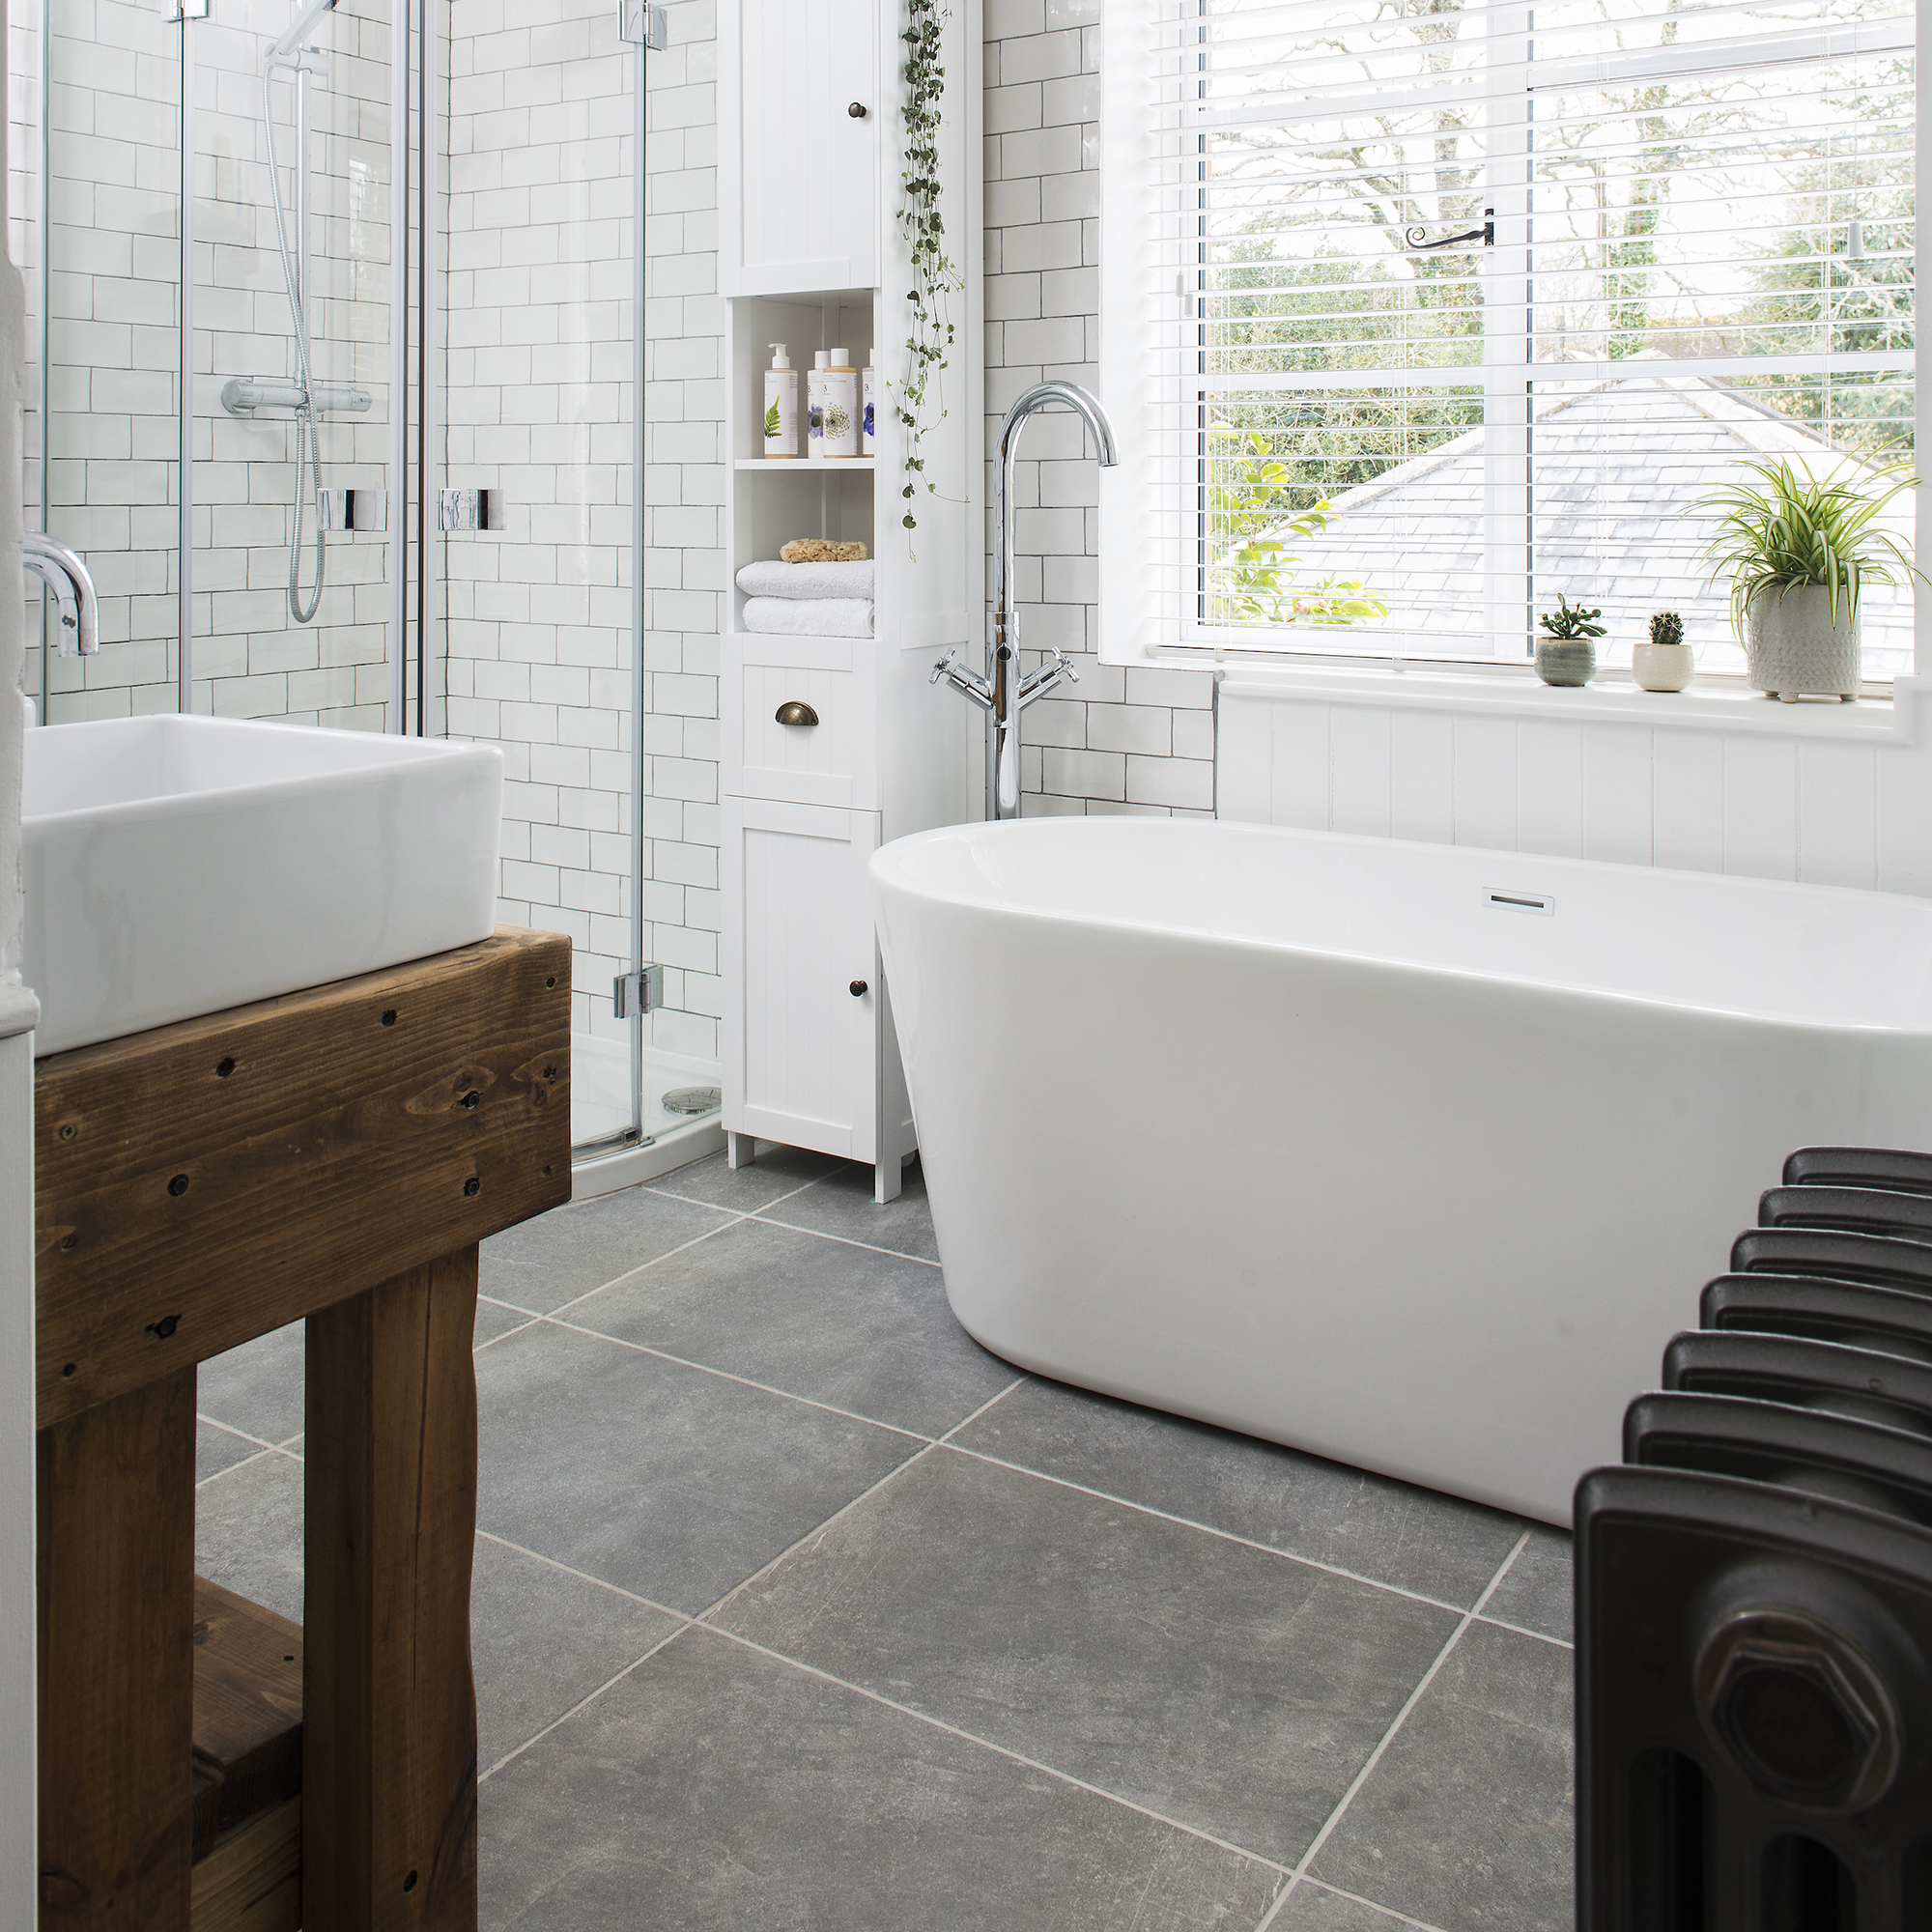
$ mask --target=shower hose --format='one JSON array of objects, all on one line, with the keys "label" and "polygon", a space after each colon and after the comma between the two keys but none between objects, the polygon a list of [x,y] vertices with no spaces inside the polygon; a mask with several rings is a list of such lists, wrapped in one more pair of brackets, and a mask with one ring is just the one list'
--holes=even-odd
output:
[{"label": "shower hose", "polygon": [[[296,463],[288,588],[289,609],[296,623],[302,626],[314,620],[322,597],[326,569],[326,533],[321,515],[322,479],[318,427],[313,416],[311,360],[304,294],[287,232],[276,154],[270,82],[265,74],[264,116],[276,236],[293,323],[298,381],[303,398],[296,411]],[[299,586],[299,563],[302,541],[305,493],[302,476],[305,461],[312,473],[313,498],[316,506],[314,591],[304,609]]]}]

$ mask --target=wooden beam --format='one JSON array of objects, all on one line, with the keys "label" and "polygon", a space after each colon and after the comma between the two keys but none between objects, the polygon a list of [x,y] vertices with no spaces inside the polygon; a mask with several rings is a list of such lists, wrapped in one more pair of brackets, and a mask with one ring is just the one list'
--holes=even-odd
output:
[{"label": "wooden beam", "polygon": [[193,1654],[194,1857],[199,1862],[219,1836],[300,1794],[303,1647],[301,1626],[198,1576],[193,1580]]},{"label": "wooden beam", "polygon": [[38,1443],[41,1925],[43,1932],[182,1932],[190,1901],[191,1651],[195,1374],[188,1367],[40,1433]]},{"label": "wooden beam", "polygon": [[47,1058],[37,1068],[38,1421],[43,1428],[447,1254],[569,1199],[569,940],[507,926],[490,940],[420,962]]},{"label": "wooden beam", "polygon": [[307,1365],[303,1928],[312,1932],[473,1932],[476,1911],[476,1718],[469,1620],[476,1506],[473,1341],[478,1257],[472,1246],[309,1317]]},{"label": "wooden beam", "polygon": [[301,1799],[296,1798],[248,1821],[218,1840],[207,1858],[195,1865],[192,1877],[191,1932],[299,1932],[302,1922],[301,1889]]}]

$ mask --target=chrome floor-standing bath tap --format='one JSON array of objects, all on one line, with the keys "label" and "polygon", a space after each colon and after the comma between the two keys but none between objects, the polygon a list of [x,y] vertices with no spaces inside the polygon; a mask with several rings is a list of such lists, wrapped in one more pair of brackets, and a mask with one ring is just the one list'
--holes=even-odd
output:
[{"label": "chrome floor-standing bath tap", "polygon": [[1098,401],[1077,384],[1050,380],[1028,388],[1011,406],[1003,423],[998,445],[997,493],[998,531],[995,600],[989,618],[986,668],[983,675],[959,663],[953,652],[934,666],[932,683],[943,678],[987,713],[987,816],[994,818],[1017,817],[1020,811],[1019,722],[1022,710],[1067,679],[1079,680],[1065,653],[1053,648],[1048,661],[1023,678],[1018,671],[1018,626],[1012,592],[1014,544],[1011,475],[1020,432],[1030,417],[1050,404],[1062,403],[1082,416],[1094,435],[1102,468],[1118,462],[1111,425]]}]

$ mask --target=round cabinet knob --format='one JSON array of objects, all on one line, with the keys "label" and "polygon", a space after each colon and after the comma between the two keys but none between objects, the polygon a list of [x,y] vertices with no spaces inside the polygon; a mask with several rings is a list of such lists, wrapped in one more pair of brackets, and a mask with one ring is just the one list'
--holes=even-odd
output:
[{"label": "round cabinet knob", "polygon": [[865,104],[854,100],[848,106],[847,112],[849,117],[855,119],[866,119],[868,111]]},{"label": "round cabinet knob", "polygon": [[867,981],[861,979],[855,979],[850,983],[849,989],[852,996],[856,998],[863,997],[868,990]]},{"label": "round cabinet knob", "polygon": [[820,721],[815,709],[808,703],[797,700],[790,700],[780,705],[775,713],[775,722],[786,727],[808,727],[816,726]]}]

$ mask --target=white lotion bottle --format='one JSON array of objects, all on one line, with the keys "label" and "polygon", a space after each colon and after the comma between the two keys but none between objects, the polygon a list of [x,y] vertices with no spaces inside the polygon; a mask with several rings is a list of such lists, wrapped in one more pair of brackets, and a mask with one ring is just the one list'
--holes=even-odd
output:
[{"label": "white lotion bottle", "polygon": [[764,378],[763,454],[769,460],[797,460],[798,452],[797,371],[790,364],[785,344],[770,344],[774,359]]},{"label": "white lotion bottle", "polygon": [[829,459],[847,459],[859,457],[861,449],[859,373],[850,363],[846,349],[835,346],[829,353],[829,360],[824,379],[824,456]]},{"label": "white lotion bottle", "polygon": [[875,376],[872,352],[868,349],[867,361],[861,376],[861,438],[860,454],[869,458],[875,454]]},{"label": "white lotion bottle", "polygon": [[828,351],[814,351],[814,365],[807,379],[807,454],[809,459],[816,460],[825,457],[825,386],[828,365]]}]

